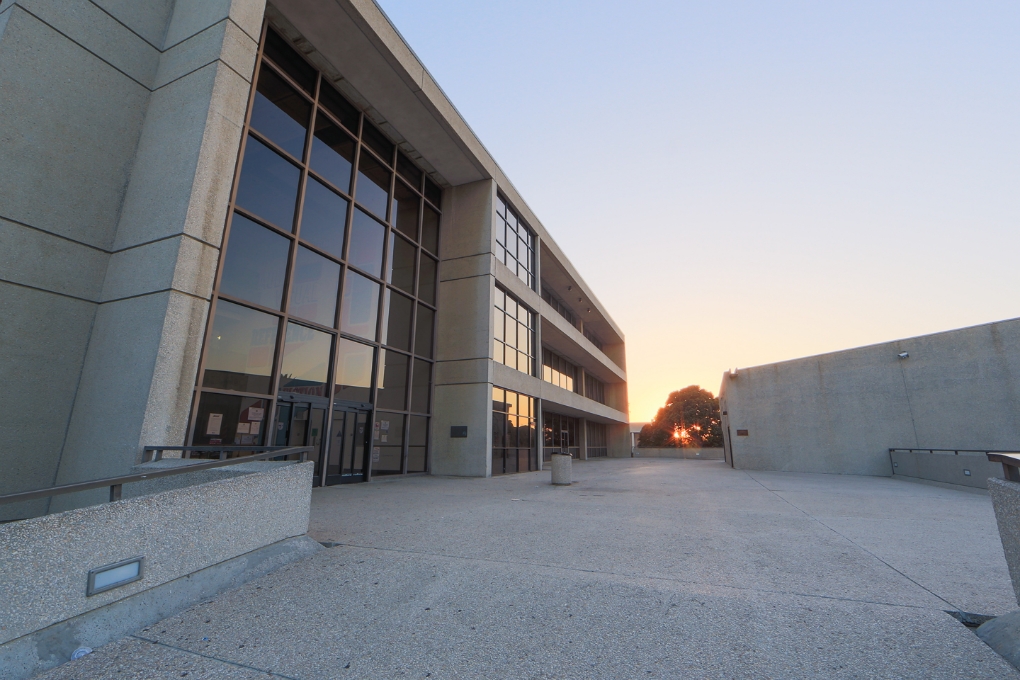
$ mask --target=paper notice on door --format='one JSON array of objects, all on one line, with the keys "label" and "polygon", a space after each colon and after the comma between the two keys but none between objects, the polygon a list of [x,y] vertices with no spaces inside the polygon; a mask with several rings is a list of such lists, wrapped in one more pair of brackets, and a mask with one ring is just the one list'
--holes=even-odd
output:
[{"label": "paper notice on door", "polygon": [[252,422],[250,425],[250,433],[253,435],[258,435],[260,431],[260,422]]},{"label": "paper notice on door", "polygon": [[382,443],[388,443],[388,435],[386,434],[382,434],[380,439]]},{"label": "paper notice on door", "polygon": [[251,435],[242,435],[240,438],[240,444],[243,445],[249,445],[253,443]]},{"label": "paper notice on door", "polygon": [[210,413],[208,419],[206,433],[207,436],[211,436],[220,435],[222,423],[223,418],[223,414],[219,413]]},{"label": "paper notice on door", "polygon": [[251,421],[258,422],[262,421],[264,417],[264,413],[265,409],[256,407],[249,407],[248,412],[248,420]]},{"label": "paper notice on door", "polygon": [[380,427],[382,431],[388,431],[390,428],[390,421],[386,420],[382,420],[381,422],[380,420]]},{"label": "paper notice on door", "polygon": [[250,423],[238,423],[236,432],[239,434],[248,434],[250,431]]},{"label": "paper notice on door", "polygon": [[379,462],[380,458],[380,448],[378,447],[374,447],[372,453],[372,463]]}]

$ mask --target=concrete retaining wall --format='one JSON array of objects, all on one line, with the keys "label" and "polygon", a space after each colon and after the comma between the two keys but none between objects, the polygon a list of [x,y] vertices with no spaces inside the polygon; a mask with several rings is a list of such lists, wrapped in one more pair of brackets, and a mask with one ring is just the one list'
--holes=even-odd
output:
[{"label": "concrete retaining wall", "polygon": [[948,484],[987,489],[989,478],[1003,478],[1002,464],[989,462],[984,454],[962,453],[957,455],[952,453],[927,453],[893,452],[891,456],[893,467],[893,475]]},{"label": "concrete retaining wall", "polygon": [[724,460],[724,449],[720,448],[635,448],[633,457],[652,458],[700,459],[707,460]]},{"label": "concrete retaining wall", "polygon": [[892,474],[888,448],[930,448],[1010,450],[1020,449],[1020,319],[1016,319],[746,369],[724,375],[720,395],[724,435],[735,468],[872,475]]},{"label": "concrete retaining wall", "polygon": [[[6,524],[0,526],[0,653],[11,642],[47,627],[275,543],[307,533],[314,463],[308,462],[279,467],[269,463],[266,471]],[[87,571],[140,555],[145,556],[144,577],[140,581],[86,598]]]},{"label": "concrete retaining wall", "polygon": [[1020,604],[1020,484],[998,479],[990,479],[988,485],[990,498],[991,497],[1005,556],[1018,604]]}]

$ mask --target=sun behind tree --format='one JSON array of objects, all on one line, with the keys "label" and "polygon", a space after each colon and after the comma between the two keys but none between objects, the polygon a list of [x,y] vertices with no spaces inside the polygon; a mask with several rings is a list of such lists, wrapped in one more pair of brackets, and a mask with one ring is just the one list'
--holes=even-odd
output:
[{"label": "sun behind tree", "polygon": [[654,419],[642,428],[639,437],[639,445],[643,447],[700,447],[704,448],[721,447],[723,442],[722,436],[719,403],[712,393],[695,385],[670,393],[664,407],[659,409]]}]

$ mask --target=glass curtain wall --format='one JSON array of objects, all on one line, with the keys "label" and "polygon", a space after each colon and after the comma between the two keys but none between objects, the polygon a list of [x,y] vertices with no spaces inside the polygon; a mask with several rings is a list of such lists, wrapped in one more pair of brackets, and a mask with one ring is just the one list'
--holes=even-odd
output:
[{"label": "glass curtain wall", "polygon": [[543,433],[544,437],[543,456],[546,461],[551,461],[551,453],[566,453],[577,459],[580,453],[579,442],[579,420],[574,418],[543,410]]},{"label": "glass curtain wall", "polygon": [[531,289],[535,289],[535,251],[536,239],[534,234],[514,209],[510,207],[502,196],[497,196],[497,219],[495,225],[497,245],[497,257]]},{"label": "glass curtain wall", "polygon": [[578,371],[577,367],[567,360],[550,350],[543,348],[543,369],[542,376],[545,381],[573,392],[579,392],[580,384],[577,378]]},{"label": "glass curtain wall", "polygon": [[585,389],[585,396],[590,399],[602,404],[606,404],[605,390],[605,383],[586,373],[584,377]]},{"label": "glass curtain wall", "polygon": [[535,375],[535,326],[537,315],[497,284],[495,292],[493,355],[494,360],[509,367],[531,375]]},{"label": "glass curtain wall", "polygon": [[492,424],[493,429],[492,448],[492,474],[496,475],[534,470],[538,469],[535,398],[497,387],[493,387]]},{"label": "glass curtain wall", "polygon": [[608,457],[608,446],[607,429],[605,424],[588,421],[586,424],[587,454],[588,458],[599,457]]},{"label": "glass curtain wall", "polygon": [[570,309],[557,297],[549,291],[544,283],[542,285],[542,298],[562,317],[576,329],[579,325]]},{"label": "glass curtain wall", "polygon": [[327,404],[334,399],[376,406],[376,437],[372,455],[374,475],[425,471],[434,350],[441,191],[428,177],[281,36],[266,26],[261,44],[253,89],[194,400],[189,439],[192,444],[270,444],[265,435],[276,396],[283,393]]}]

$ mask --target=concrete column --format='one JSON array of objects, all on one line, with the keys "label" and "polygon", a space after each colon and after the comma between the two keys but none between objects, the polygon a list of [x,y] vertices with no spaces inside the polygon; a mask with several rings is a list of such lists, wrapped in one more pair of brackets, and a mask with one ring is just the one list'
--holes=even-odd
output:
[{"label": "concrete column", "polygon": [[544,428],[542,404],[542,399],[535,399],[536,409],[536,421],[537,435],[536,439],[538,462],[538,470],[544,470]]},{"label": "concrete column", "polygon": [[[438,475],[491,476],[492,422],[492,382],[491,369],[494,297],[493,262],[493,219],[495,215],[496,184],[489,179],[448,189],[444,193],[444,211],[440,269],[437,354],[431,446],[431,472]],[[450,438],[450,427],[467,425],[468,438]]]},{"label": "concrete column", "polygon": [[588,460],[588,453],[587,420],[583,418],[579,419],[578,433],[579,445],[580,449],[579,458],[582,460]]}]

